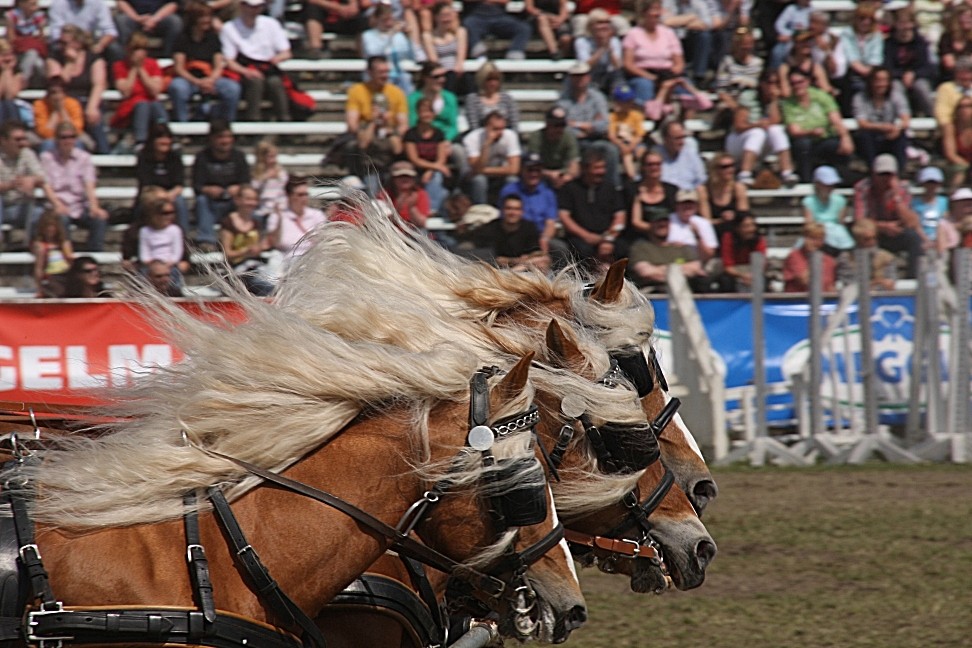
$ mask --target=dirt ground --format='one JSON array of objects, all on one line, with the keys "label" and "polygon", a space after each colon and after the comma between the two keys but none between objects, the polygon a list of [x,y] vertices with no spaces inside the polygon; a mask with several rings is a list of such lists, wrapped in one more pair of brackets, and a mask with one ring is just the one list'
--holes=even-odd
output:
[{"label": "dirt ground", "polygon": [[660,596],[633,594],[624,578],[583,570],[582,583],[589,604],[590,622],[571,637],[568,645],[586,647],[665,646],[719,648],[841,647],[862,646],[912,648],[972,646],[972,467],[944,465],[905,467],[878,464],[852,468],[768,469],[737,468],[714,471],[721,493],[703,520],[720,548],[702,587],[690,592],[668,592]]}]

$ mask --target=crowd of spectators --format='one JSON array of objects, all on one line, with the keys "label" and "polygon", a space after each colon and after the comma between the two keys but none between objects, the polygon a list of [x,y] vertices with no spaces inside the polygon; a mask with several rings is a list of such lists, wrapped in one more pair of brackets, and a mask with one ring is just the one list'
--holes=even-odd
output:
[{"label": "crowd of spectators", "polygon": [[[261,0],[230,2],[117,0],[113,13],[104,0],[53,0],[45,11],[33,0],[18,0],[6,16],[6,40],[0,40],[0,193],[3,223],[23,228],[45,255],[35,271],[40,292],[70,265],[74,251],[59,244],[49,215],[59,217],[61,229],[87,228],[87,250],[102,250],[108,214],[97,200],[91,153],[136,152],[138,189],[130,256],[150,278],[150,262],[162,261],[178,288],[187,248],[169,248],[175,233],[205,250],[222,248],[234,267],[246,273],[272,249],[293,248],[301,234],[328,215],[306,205],[306,194],[277,162],[272,142],[261,142],[254,170],[234,140],[234,119],[290,121],[296,114],[293,83],[279,65],[290,58],[322,59],[333,56],[324,33],[352,34],[367,70],[347,91],[346,136],[339,138],[340,158],[366,190],[420,229],[435,215],[461,222],[458,196],[498,208],[488,230],[441,237],[444,244],[494,247],[493,260],[515,267],[558,267],[574,259],[592,267],[631,255],[631,277],[648,287],[663,283],[665,265],[678,262],[697,291],[746,289],[752,282],[744,267],[751,252],[766,250],[751,208],[748,190],[812,182],[813,192],[802,201],[805,234],[783,266],[786,289],[801,287],[808,253],[819,248],[838,266],[873,237],[879,249],[901,256],[901,277],[913,277],[926,250],[945,253],[967,239],[961,207],[972,160],[972,2],[919,3],[940,20],[928,20],[913,3],[859,2],[845,25],[835,26],[807,0],[650,0],[621,2],[527,0],[521,12],[509,12],[506,0],[455,3],[414,0],[307,0],[299,17],[305,39],[292,43],[284,26],[286,3]],[[520,111],[497,65],[487,60],[489,39],[505,39],[507,60],[523,59],[534,34],[551,60],[574,59],[540,129],[527,135],[520,131]],[[209,120],[210,134],[191,171],[185,168],[166,122]],[[707,163],[689,125],[697,112],[709,114],[726,139]],[[940,168],[933,165],[909,128],[914,117],[934,117],[940,132]],[[26,88],[45,88],[45,96],[30,104],[17,98]],[[112,87],[122,98],[109,106],[103,96]],[[466,61],[483,58],[474,74],[466,71]],[[255,292],[267,290],[262,280],[249,283]]]}]

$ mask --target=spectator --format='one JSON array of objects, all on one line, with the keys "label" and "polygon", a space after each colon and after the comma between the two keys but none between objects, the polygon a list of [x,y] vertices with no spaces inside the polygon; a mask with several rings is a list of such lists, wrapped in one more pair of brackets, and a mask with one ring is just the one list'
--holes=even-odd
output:
[{"label": "spectator", "polygon": [[845,225],[848,220],[847,199],[833,190],[842,182],[837,170],[830,166],[821,166],[814,169],[813,182],[813,193],[803,198],[801,202],[805,224],[820,223],[825,227],[824,251],[835,257],[840,251],[853,248],[854,242]]},{"label": "spectator", "polygon": [[772,49],[769,62],[770,69],[777,69],[783,64],[790,52],[796,33],[809,29],[812,10],[810,0],[795,0],[795,2],[787,5],[779,15],[774,24],[776,43]]},{"label": "spectator", "polygon": [[111,47],[111,55],[114,61],[122,58],[122,46],[116,43],[118,32],[105,0],[52,0],[47,13],[50,21],[49,34],[50,42],[57,42],[60,38],[63,30],[68,26],[75,26],[92,41],[88,47],[89,53],[95,56],[109,55],[109,47]]},{"label": "spectator", "polygon": [[792,70],[789,80],[793,91],[793,96],[781,102],[781,109],[790,139],[795,160],[801,181],[810,182],[813,164],[820,161],[841,167],[845,165],[849,156],[854,152],[853,140],[843,123],[839,109],[833,98],[822,90],[810,87],[809,79],[801,73]]},{"label": "spectator", "polygon": [[[238,82],[224,76],[226,61],[221,49],[220,37],[214,26],[213,9],[201,2],[193,1],[184,10],[185,30],[175,42],[173,58],[173,77],[168,89],[172,104],[173,121],[184,122],[190,119],[189,104],[197,96],[202,103],[197,110],[197,119],[221,118],[231,122],[235,122],[242,89]],[[215,100],[215,109],[209,110],[209,100]]]},{"label": "spectator", "polygon": [[[754,172],[758,160],[772,151],[777,156],[783,182],[788,185],[795,184],[798,178],[794,170],[789,137],[783,124],[780,103],[781,92],[778,71],[764,70],[758,77],[758,87],[743,67],[737,68],[727,64],[723,69],[726,76],[717,76],[717,84],[721,83],[726,89],[719,93],[720,99],[730,111],[732,121],[725,142],[726,151],[739,163],[738,180],[747,186],[752,186],[755,181]],[[744,51],[751,46],[752,36],[739,37],[737,47]]]},{"label": "spectator", "polygon": [[897,83],[893,84],[889,71],[881,66],[874,66],[869,74],[866,89],[853,97],[853,115],[858,123],[855,138],[860,157],[870,166],[878,153],[891,153],[898,161],[899,167],[903,168],[907,160],[907,151],[909,140],[907,133],[911,117],[911,110]]},{"label": "spectator", "polygon": [[663,143],[657,149],[662,158],[662,180],[677,186],[681,189],[701,189],[702,199],[706,201],[705,186],[707,175],[704,163],[700,154],[697,140],[688,134],[683,124],[677,121],[668,121],[662,127]]},{"label": "spectator", "polygon": [[507,127],[506,120],[500,112],[494,112],[487,116],[484,126],[468,133],[463,139],[463,144],[468,160],[469,170],[466,174],[471,185],[470,196],[475,204],[494,204],[499,191],[506,182],[519,174],[521,152],[518,134]]},{"label": "spectator", "polygon": [[970,247],[970,219],[972,219],[972,189],[961,187],[953,192],[950,199],[948,218],[943,219],[940,224],[937,237],[936,246],[940,252],[950,251],[958,247]]},{"label": "spectator", "polygon": [[687,77],[682,76],[667,79],[661,82],[656,92],[655,97],[644,103],[645,117],[656,122],[660,122],[672,119],[683,121],[692,117],[697,110],[710,110],[713,105],[707,94],[695,87]]},{"label": "spectator", "polygon": [[560,60],[562,50],[569,46],[571,41],[570,35],[568,1],[564,0],[526,0],[524,10],[545,44],[550,58],[554,60]]},{"label": "spectator", "polygon": [[722,233],[720,244],[721,259],[726,280],[722,283],[727,289],[737,292],[751,292],[753,278],[751,267],[751,258],[753,253],[767,254],[767,246],[765,238],[759,233],[755,216],[749,212],[741,212],[732,223],[732,228]]},{"label": "spectator", "polygon": [[164,261],[160,260],[154,260],[144,265],[143,271],[148,280],[150,286],[159,293],[167,297],[176,298],[182,298],[183,294],[180,282],[173,278],[172,267]]},{"label": "spectator", "polygon": [[909,6],[895,12],[893,30],[884,43],[884,64],[890,71],[896,85],[900,87],[910,103],[913,112],[926,116],[933,114],[933,84],[936,77],[936,67],[932,59],[929,44],[917,31],[913,10]]},{"label": "spectator", "polygon": [[746,185],[736,179],[735,162],[732,156],[723,152],[715,155],[710,162],[705,194],[707,199],[699,205],[699,214],[715,226],[718,239],[724,233],[732,230],[737,216],[740,212],[748,212],[750,208]]},{"label": "spectator", "polygon": [[251,179],[250,167],[243,152],[234,146],[235,140],[234,135],[228,123],[222,120],[213,120],[210,124],[208,144],[196,157],[193,169],[193,186],[196,197],[196,241],[205,251],[215,249],[216,239],[214,228],[215,223],[220,221],[235,207],[233,202],[241,186],[250,185]]},{"label": "spectator", "polygon": [[25,79],[22,73],[18,70],[16,58],[8,41],[0,39],[0,123],[8,121],[19,121],[21,117],[16,101],[20,92],[26,87]]},{"label": "spectator", "polygon": [[362,34],[360,40],[361,45],[360,50],[361,57],[365,59],[380,55],[384,56],[391,63],[389,80],[407,94],[414,90],[411,74],[403,67],[401,63],[416,63],[418,45],[412,42],[406,33],[404,24],[396,21],[391,5],[382,3],[377,5],[372,17],[373,27]]},{"label": "spectator", "polygon": [[265,138],[257,144],[255,152],[255,162],[252,172],[251,184],[257,191],[259,203],[255,211],[256,216],[264,223],[270,214],[283,208],[286,203],[286,193],[285,188],[289,175],[285,168],[279,163],[277,146],[270,140]]},{"label": "spectator", "polygon": [[56,200],[53,204],[55,211],[61,218],[66,232],[70,222],[89,231],[86,249],[93,251],[102,251],[109,216],[108,212],[102,208],[96,195],[97,177],[90,154],[76,146],[79,129],[69,122],[61,122],[56,129],[56,146],[50,151],[43,152],[39,158]]},{"label": "spectator", "polygon": [[183,259],[184,251],[184,232],[175,222],[175,208],[171,201],[163,197],[143,206],[142,212],[146,223],[138,230],[138,261],[141,272],[149,277],[153,285],[160,285],[161,278],[154,275],[168,276],[170,285],[178,287],[184,283],[183,272],[188,270],[188,263]]},{"label": "spectator", "polygon": [[34,269],[33,274],[37,288],[35,297],[61,297],[64,292],[66,276],[74,257],[71,241],[59,215],[53,210],[46,210],[38,220],[30,247],[34,257]]},{"label": "spectator", "polygon": [[[852,227],[852,232],[856,248],[869,251],[871,266],[870,290],[894,290],[897,277],[897,260],[894,254],[878,247],[878,226],[872,219],[863,219],[854,223]],[[852,249],[842,252],[838,259],[837,272],[838,278],[846,285],[857,282],[856,269],[856,254]]]},{"label": "spectator", "polygon": [[608,164],[608,180],[616,187],[621,186],[621,160],[617,148],[610,141],[606,140],[609,114],[607,100],[598,89],[591,87],[591,70],[586,63],[576,63],[567,71],[568,77],[567,87],[556,104],[567,112],[567,126],[577,139],[582,151],[588,148],[601,149]]},{"label": "spectator", "polygon": [[[726,49],[720,42],[718,47],[716,41],[722,38],[727,21],[721,5],[717,7],[705,0],[666,0],[663,4],[664,12],[662,19],[663,24],[674,29],[677,35],[684,44],[685,50],[691,54],[689,62],[694,82],[699,85],[703,85],[711,60],[715,56],[718,63]],[[713,8],[717,8],[717,12],[713,12]]]},{"label": "spectator", "polygon": [[[809,292],[811,284],[811,257],[813,252],[821,251],[825,238],[825,230],[823,225],[819,223],[809,223],[804,226],[802,244],[787,255],[783,265],[784,292]],[[823,291],[830,292],[835,289],[836,275],[836,261],[831,255],[821,254],[822,261],[821,266],[822,270],[821,283]]]},{"label": "spectator", "polygon": [[379,180],[375,170],[386,168],[391,164],[392,160],[403,152],[403,137],[408,127],[408,106],[405,94],[397,87],[388,82],[390,67],[387,60],[382,55],[368,59],[367,66],[369,74],[367,81],[353,85],[349,90],[346,106],[346,121],[349,135],[354,136],[352,167],[353,173],[364,179],[372,195],[377,195]]},{"label": "spectator", "polygon": [[185,171],[180,150],[174,147],[173,136],[167,124],[153,124],[149,130],[149,138],[144,148],[139,153],[136,160],[135,176],[139,186],[135,206],[135,221],[141,222],[139,211],[143,192],[149,186],[165,192],[165,197],[175,206],[178,224],[187,234],[190,228],[188,207],[183,196],[183,190],[185,186]]},{"label": "spectator", "polygon": [[623,3],[619,0],[577,0],[574,4],[574,10],[570,20],[574,38],[579,38],[589,29],[590,23],[596,19],[595,11],[603,11],[607,13],[616,33],[622,38],[630,30],[631,24],[621,11]]},{"label": "spectator", "polygon": [[30,147],[26,129],[23,123],[12,120],[0,123],[0,206],[0,223],[27,229],[27,240],[30,240],[30,233],[41,212],[40,206],[36,205],[34,191],[38,188],[42,188],[46,197],[52,204],[56,204],[57,199],[48,183],[38,157]]},{"label": "spectator", "polygon": [[811,82],[812,86],[820,89],[832,95],[836,94],[829,81],[827,73],[823,65],[815,61],[813,57],[813,51],[814,35],[808,31],[794,33],[792,47],[788,56],[779,67],[782,97],[791,97],[792,91],[789,85],[788,79],[790,71],[795,70],[803,73]]},{"label": "spectator", "polygon": [[48,21],[46,13],[38,8],[37,0],[16,0],[14,8],[6,12],[6,34],[18,59],[19,69],[28,86],[42,87],[46,77],[44,60],[47,55],[47,42],[45,33]]},{"label": "spectator", "polygon": [[508,0],[467,0],[464,4],[464,14],[463,23],[468,32],[469,48],[472,57],[477,58],[485,55],[487,51],[483,38],[487,36],[492,36],[511,40],[510,46],[504,58],[512,60],[521,60],[525,58],[525,50],[532,32],[529,23],[521,17],[507,12]]},{"label": "spectator", "polygon": [[63,298],[81,298],[85,299],[102,298],[112,297],[103,284],[101,272],[96,260],[90,256],[76,256],[73,261],[65,277],[65,288]]},{"label": "spectator", "polygon": [[591,68],[592,82],[603,93],[609,92],[618,83],[624,80],[623,51],[621,40],[617,35],[609,13],[601,8],[594,8],[587,17],[586,31],[574,40],[574,51],[576,60],[586,64]]},{"label": "spectator", "polygon": [[243,186],[235,198],[235,208],[222,220],[219,235],[220,244],[226,259],[251,294],[262,296],[267,296],[273,291],[273,285],[263,273],[265,267],[261,256],[269,247],[268,239],[255,216],[256,210],[260,203],[259,194],[254,186]]},{"label": "spectator", "polygon": [[547,111],[544,128],[530,133],[527,142],[527,150],[539,156],[542,166],[543,177],[554,190],[559,190],[563,185],[577,177],[579,172],[580,146],[574,133],[567,129],[567,112],[563,107],[556,105]]},{"label": "spectator", "polygon": [[608,139],[617,149],[620,153],[621,161],[626,175],[630,180],[637,181],[638,174],[635,161],[642,157],[645,147],[643,140],[645,135],[644,124],[645,114],[634,105],[635,94],[633,90],[628,84],[621,84],[614,88],[612,95],[615,104],[609,115],[608,134]]},{"label": "spectator", "polygon": [[305,176],[295,176],[290,177],[286,186],[287,206],[281,211],[273,213],[268,221],[267,228],[270,247],[282,252],[289,258],[299,256],[305,252],[310,243],[305,237],[310,231],[326,222],[327,218],[323,211],[309,206],[309,181]]},{"label": "spectator", "polygon": [[463,82],[465,61],[467,57],[468,37],[467,30],[461,25],[459,14],[450,2],[438,1],[432,8],[433,28],[422,32],[423,45],[427,60],[447,71],[444,87],[457,95],[465,86]]},{"label": "spectator", "polygon": [[307,48],[303,54],[304,58],[315,60],[330,57],[330,52],[322,37],[324,32],[356,37],[368,28],[368,21],[363,9],[370,3],[357,0],[308,0],[304,5],[304,20],[307,36]]},{"label": "spectator", "polygon": [[116,22],[120,45],[127,46],[134,33],[140,32],[147,35],[161,35],[163,42],[161,56],[167,58],[172,56],[174,44],[183,30],[183,22],[179,12],[179,4],[172,0],[116,0]]},{"label": "spectator", "polygon": [[651,223],[646,216],[654,209],[661,209],[667,214],[674,213],[676,206],[675,197],[678,191],[678,187],[662,180],[662,172],[663,160],[662,155],[656,151],[648,151],[643,158],[641,165],[641,180],[637,186],[635,195],[630,210],[631,218],[629,238],[639,238],[645,236],[651,228]]},{"label": "spectator", "polygon": [[266,7],[265,0],[240,0],[240,16],[225,24],[220,33],[221,48],[229,71],[239,76],[246,105],[245,120],[258,121],[261,116],[261,102],[265,96],[271,101],[273,117],[282,122],[291,122],[289,102],[284,87],[279,64],[292,58],[289,39],[285,30],[278,20],[262,14]]},{"label": "spectator", "polygon": [[870,218],[878,223],[878,246],[895,253],[904,251],[907,255],[906,278],[916,278],[918,258],[923,254],[925,237],[916,213],[910,208],[911,198],[907,183],[898,178],[899,166],[894,156],[883,154],[875,158],[870,176],[859,181],[854,188],[854,221]]},{"label": "spectator", "polygon": [[848,67],[847,58],[842,46],[841,39],[830,31],[830,18],[828,13],[823,11],[815,11],[811,13],[809,30],[813,37],[812,55],[814,62],[822,66],[832,86],[846,75]]},{"label": "spectator", "polygon": [[662,11],[662,0],[647,0],[642,7],[641,23],[626,34],[622,42],[623,48],[623,64],[630,85],[634,88],[638,102],[644,102],[654,98],[658,84],[666,79],[680,76],[684,73],[685,61],[681,40],[671,28],[661,23]]},{"label": "spectator", "polygon": [[532,269],[545,273],[550,269],[550,256],[541,249],[538,231],[534,224],[524,219],[523,199],[513,192],[501,199],[501,217],[474,229],[472,236],[476,247],[489,250],[496,265],[516,271],[524,271]]},{"label": "spectator", "polygon": [[473,130],[483,126],[487,114],[498,111],[505,118],[508,126],[511,130],[518,131],[519,123],[519,110],[516,102],[509,93],[502,91],[502,74],[493,62],[486,61],[475,74],[477,92],[467,95],[465,99],[465,112],[470,129]]},{"label": "spectator", "polygon": [[48,78],[59,77],[64,78],[66,93],[80,101],[84,109],[85,123],[85,131],[94,141],[94,152],[100,154],[108,154],[109,146],[101,106],[103,94],[108,84],[108,72],[106,62],[102,56],[93,52],[90,42],[90,36],[79,27],[70,24],[64,26],[46,62]]},{"label": "spectator", "polygon": [[625,226],[625,212],[620,193],[606,180],[607,164],[603,152],[591,147],[582,156],[581,175],[561,188],[558,195],[559,217],[566,234],[566,239],[576,260],[587,265],[603,265],[624,256],[624,250],[618,249],[618,238]]},{"label": "spectator", "polygon": [[409,114],[409,125],[414,126],[418,120],[416,105],[421,98],[426,98],[430,100],[434,113],[433,125],[441,131],[447,141],[452,142],[459,134],[458,123],[459,109],[457,96],[444,88],[447,72],[446,68],[427,62],[422,65],[420,79],[421,88],[408,96]]},{"label": "spectator", "polygon": [[878,3],[861,2],[854,11],[852,26],[841,32],[841,43],[847,58],[849,68],[840,95],[847,103],[845,108],[849,108],[851,98],[866,87],[866,80],[873,66],[883,65],[884,59],[884,37],[878,26],[876,15]]},{"label": "spectator", "polygon": [[[941,170],[936,167],[924,167],[919,173],[917,179],[923,190],[922,194],[914,196],[911,203],[911,208],[917,215],[926,240],[930,242],[938,242],[938,232],[941,222],[948,219],[949,205],[947,197],[941,193],[944,182],[944,175]],[[938,252],[945,252],[942,248]]]},{"label": "spectator", "polygon": [[676,265],[692,285],[707,281],[707,276],[697,256],[697,251],[685,245],[669,242],[669,232],[671,220],[670,213],[657,207],[649,210],[645,216],[647,227],[645,238],[635,241],[632,245],[630,253],[630,273],[638,285],[647,288],[661,288],[667,285],[667,275],[669,266]]},{"label": "spectator", "polygon": [[669,231],[668,242],[684,245],[694,249],[704,268],[718,254],[719,240],[714,227],[711,222],[699,214],[700,197],[698,191],[681,189],[676,195],[676,207]]},{"label": "spectator", "polygon": [[[64,81],[59,77],[51,77],[47,83],[47,92],[45,97],[34,101],[33,108],[35,123],[35,132],[42,140],[40,150],[45,151],[51,151],[55,149],[55,133],[60,124],[68,124],[73,126],[73,131],[82,132],[85,125],[82,106],[78,100],[66,95]],[[75,135],[72,143],[84,149],[84,144]]]},{"label": "spectator", "polygon": [[941,80],[945,82],[953,80],[955,68],[958,60],[963,57],[972,56],[972,6],[962,4],[954,8],[950,15],[947,28],[938,42],[938,54],[941,70]]},{"label": "spectator", "polygon": [[972,96],[960,98],[956,106],[948,128],[943,127],[942,144],[942,152],[948,167],[950,186],[954,186],[963,181],[972,159]]},{"label": "spectator", "polygon": [[378,198],[392,205],[398,215],[406,222],[420,229],[424,229],[431,212],[429,197],[426,191],[419,185],[416,171],[413,165],[404,159],[394,163],[390,168],[391,186],[382,193]]},{"label": "spectator", "polygon": [[556,236],[559,223],[557,195],[543,179],[542,172],[544,166],[538,153],[530,152],[524,156],[518,181],[507,183],[500,192],[500,205],[507,196],[514,195],[520,197],[524,220],[533,224],[539,234],[539,244],[541,252],[550,256],[558,267],[565,264],[570,253],[564,241]]},{"label": "spectator", "polygon": [[406,158],[419,173],[419,181],[428,193],[431,212],[435,214],[439,212],[447,195],[446,180],[452,178],[452,171],[448,165],[451,146],[440,129],[434,127],[433,101],[423,97],[415,104],[419,122],[405,133],[404,144]]},{"label": "spectator", "polygon": [[963,56],[956,61],[954,72],[954,80],[941,83],[936,90],[936,97],[934,107],[934,116],[940,130],[943,149],[947,159],[954,167],[949,170],[953,172],[962,170],[961,155],[958,150],[959,144],[958,138],[959,134],[955,121],[957,117],[962,119],[962,130],[968,129],[966,114],[961,112],[959,105],[964,97],[972,96],[972,57]]},{"label": "spectator", "polygon": [[125,129],[131,126],[137,149],[141,150],[148,136],[150,124],[167,121],[167,113],[163,103],[158,99],[163,89],[163,76],[157,61],[147,55],[148,38],[142,33],[135,33],[131,38],[126,48],[127,55],[124,60],[116,61],[112,67],[116,87],[123,96],[110,123],[115,129]]}]

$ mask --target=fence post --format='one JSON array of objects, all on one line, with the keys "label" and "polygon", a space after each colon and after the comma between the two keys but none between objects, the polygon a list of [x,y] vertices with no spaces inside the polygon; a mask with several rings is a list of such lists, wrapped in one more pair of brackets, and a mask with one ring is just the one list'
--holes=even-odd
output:
[{"label": "fence post", "polygon": [[953,461],[959,463],[969,462],[968,453],[972,433],[969,429],[970,375],[970,327],[969,323],[970,295],[972,288],[970,249],[962,248],[955,252],[956,290],[957,298],[952,320],[950,359],[949,366],[949,399],[951,407],[949,419],[949,430],[952,442],[951,455]]},{"label": "fence post", "polygon": [[823,295],[822,282],[822,251],[813,251],[810,258],[809,315],[810,373],[808,394],[810,409],[810,429],[812,437],[819,437],[824,431],[822,388],[822,358],[824,341],[821,340]]},{"label": "fence post", "polygon": [[765,359],[765,338],[764,317],[765,295],[765,256],[758,252],[751,255],[750,261],[752,281],[752,324],[753,346],[754,380],[756,407],[756,433],[758,437],[767,437],[767,397]]}]

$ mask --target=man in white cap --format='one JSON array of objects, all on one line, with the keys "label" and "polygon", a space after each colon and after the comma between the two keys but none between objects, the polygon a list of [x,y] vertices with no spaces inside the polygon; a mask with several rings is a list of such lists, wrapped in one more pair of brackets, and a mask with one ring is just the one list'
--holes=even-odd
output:
[{"label": "man in white cap", "polygon": [[897,159],[891,154],[881,154],[875,158],[870,176],[859,181],[854,188],[854,221],[870,218],[878,223],[878,246],[895,253],[907,252],[906,278],[914,278],[917,274],[917,259],[922,255],[925,241],[917,214],[910,208],[911,200],[907,184],[898,177],[899,169]]},{"label": "man in white cap", "polygon": [[668,237],[669,243],[686,245],[696,250],[700,261],[704,264],[715,257],[718,250],[719,244],[715,229],[710,221],[698,214],[699,198],[698,192],[693,189],[681,189],[675,194],[676,209],[671,220]]},{"label": "man in white cap", "polygon": [[270,16],[262,15],[267,6],[265,0],[240,0],[240,16],[224,25],[220,33],[222,52],[226,60],[228,70],[240,76],[246,107],[245,119],[252,121],[261,120],[260,105],[265,93],[271,101],[273,108],[272,113],[279,122],[291,122],[289,103],[278,65],[292,57],[289,38],[281,23]]},{"label": "man in white cap", "polygon": [[582,152],[588,148],[594,147],[602,151],[608,164],[608,180],[614,188],[620,186],[620,154],[617,148],[605,138],[607,134],[610,113],[607,99],[599,90],[591,86],[591,67],[585,62],[578,62],[568,70],[568,83],[557,102],[557,106],[563,109],[566,113],[567,126],[577,139]]}]

